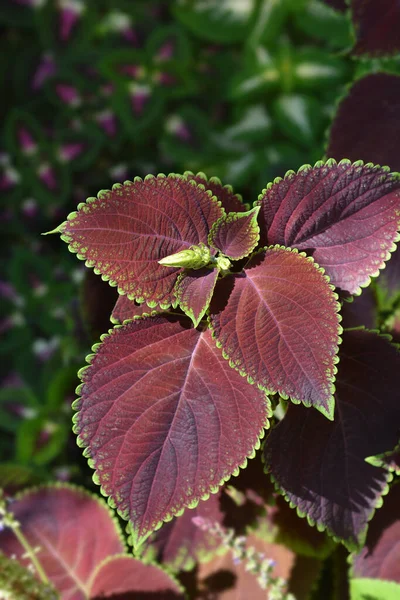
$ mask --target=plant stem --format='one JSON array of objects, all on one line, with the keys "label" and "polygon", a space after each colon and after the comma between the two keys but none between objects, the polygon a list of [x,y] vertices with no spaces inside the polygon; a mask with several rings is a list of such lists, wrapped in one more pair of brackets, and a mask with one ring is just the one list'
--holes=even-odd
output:
[{"label": "plant stem", "polygon": [[18,540],[25,550],[36,570],[41,580],[45,584],[51,584],[37,557],[34,551],[25,537],[20,528],[19,523],[15,523],[11,528]]}]

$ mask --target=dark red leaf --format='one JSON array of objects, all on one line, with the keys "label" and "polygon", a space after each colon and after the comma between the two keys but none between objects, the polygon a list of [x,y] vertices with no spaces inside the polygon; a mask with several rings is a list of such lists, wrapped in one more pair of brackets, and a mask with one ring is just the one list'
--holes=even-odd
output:
[{"label": "dark red leaf", "polygon": [[220,251],[226,256],[234,260],[239,260],[249,255],[257,245],[259,238],[259,227],[257,223],[257,217],[259,210],[259,206],[247,212],[237,213],[230,213],[222,217],[217,221],[213,225],[209,235],[209,244]]},{"label": "dark red leaf", "polygon": [[394,472],[398,475],[400,475],[400,442],[394,449],[375,456],[368,457],[367,462],[375,466],[382,467],[386,467],[390,471]]},{"label": "dark red leaf", "polygon": [[212,494],[210,498],[192,510],[186,510],[182,515],[163,525],[161,529],[154,534],[154,539],[149,540],[157,550],[161,562],[173,570],[192,569],[196,562],[202,562],[209,559],[221,545],[219,538],[209,532],[202,530],[193,523],[193,517],[201,517],[209,520],[214,523],[222,524],[223,514],[220,509],[220,494]]},{"label": "dark red leaf", "polygon": [[187,170],[184,174],[188,179],[193,179],[198,183],[204,185],[206,189],[211,191],[214,196],[221,202],[223,208],[225,209],[226,213],[233,212],[242,212],[250,208],[248,204],[243,203],[242,197],[238,194],[234,194],[232,186],[228,185],[223,185],[220,180],[216,177],[207,178],[205,174],[202,172],[195,174]]},{"label": "dark red leaf", "polygon": [[381,165],[389,165],[392,171],[400,171],[400,153],[398,149],[398,141],[400,137],[400,76],[386,73],[372,73],[360,79],[354,83],[346,97],[340,103],[331,128],[326,155],[339,161],[344,158],[354,161],[361,160]]},{"label": "dark red leaf", "polygon": [[388,306],[390,306],[399,299],[400,295],[400,252],[398,248],[392,255],[391,259],[381,273],[378,282],[380,291],[383,296],[380,301]]},{"label": "dark red leaf", "polygon": [[119,295],[111,314],[111,321],[116,324],[122,324],[124,321],[145,315],[150,315],[155,314],[157,310],[149,307],[146,303],[140,304],[133,300],[130,300],[127,295]]},{"label": "dark red leaf", "polygon": [[78,212],[70,214],[67,221],[58,228],[71,251],[77,253],[79,258],[86,260],[86,265],[92,267],[113,285],[117,285],[120,293],[127,294],[130,298],[167,308],[174,302],[173,290],[176,280],[182,269],[160,265],[158,261],[168,256],[202,243],[207,244],[208,235],[213,223],[225,213],[217,201],[212,199],[211,195],[194,182],[177,175],[155,177],[149,176],[142,180],[136,177],[134,181],[114,185],[112,191],[100,191],[97,198],[89,198],[87,202],[78,206]]},{"label": "dark red leaf", "polygon": [[308,556],[322,559],[327,557],[333,551],[334,543],[325,532],[322,532],[310,526],[306,520],[299,517],[296,512],[292,509],[282,496],[276,495],[275,502],[272,506],[266,506],[267,513],[265,518],[259,518],[259,524],[262,528],[263,523],[269,523],[269,528],[276,528],[276,534],[275,541],[284,545],[300,555]]},{"label": "dark red leaf", "polygon": [[297,403],[302,402],[307,406],[314,406],[330,419],[333,419],[334,405],[333,395],[340,327],[336,296],[323,273],[316,266],[311,258],[285,248],[276,246],[254,256],[246,265],[244,273],[234,278],[225,278],[220,282],[224,287],[233,286],[227,304],[223,308],[211,303],[211,323],[216,340],[232,365],[254,382],[270,393],[277,392]]},{"label": "dark red leaf", "polygon": [[307,251],[325,271],[334,285],[352,294],[360,294],[360,287],[368,286],[371,276],[376,276],[394,249],[400,222],[400,176],[388,172],[387,168],[360,163],[353,164],[344,160],[337,164],[333,159],[323,163],[302,167],[297,173],[289,172],[284,179],[277,179],[264,190],[258,201],[261,205],[260,222],[262,244],[267,239],[269,244],[279,244]]},{"label": "dark red leaf", "polygon": [[[376,329],[378,322],[378,306],[375,292],[371,287],[367,287],[360,296],[353,297],[351,301],[344,301],[341,310],[342,320],[341,324],[344,329],[363,326],[369,329]],[[386,270],[385,268],[382,272]]]},{"label": "dark red leaf", "polygon": [[376,0],[351,0],[351,4],[352,18],[356,35],[356,43],[353,49],[353,54],[358,55],[366,54],[373,56],[392,55],[400,50],[400,39],[399,35],[400,23],[400,6],[398,0],[381,0],[377,3]]},{"label": "dark red leaf", "polygon": [[110,315],[114,305],[119,296],[117,290],[106,283],[91,270],[85,268],[85,274],[80,293],[81,309],[84,321],[91,339],[98,339],[102,333],[110,327]]},{"label": "dark red leaf", "polygon": [[347,8],[346,0],[322,0],[324,3],[339,11],[344,12],[346,11],[348,7]]},{"label": "dark red leaf", "polygon": [[126,600],[158,600],[183,600],[185,596],[182,589],[172,578],[158,566],[151,564],[146,564],[132,557],[125,555],[120,555],[107,558],[97,570],[90,585],[90,599],[105,598],[120,598]]},{"label": "dark red leaf", "polygon": [[320,528],[325,528],[353,550],[363,544],[368,523],[386,490],[390,474],[387,469],[374,467],[366,462],[366,458],[374,454],[379,454],[393,448],[398,440],[398,427],[400,420],[400,405],[398,401],[398,392],[400,384],[400,353],[382,336],[363,330],[353,330],[344,333],[340,354],[341,358],[336,384],[336,408],[335,421],[331,423],[321,417],[317,411],[307,410],[302,407],[290,406],[284,418],[270,434],[264,446],[265,463],[273,478],[287,499],[297,507],[299,512]]},{"label": "dark red leaf", "polygon": [[197,327],[209,306],[218,276],[220,270],[203,268],[203,269],[194,270],[183,273],[179,278],[175,287],[175,292],[177,301],[185,314],[191,318],[195,327]]},{"label": "dark red leaf", "polygon": [[96,479],[124,519],[130,519],[133,527],[132,543],[138,547],[164,520],[168,520],[188,506],[195,507],[199,500],[213,492],[252,455],[267,423],[269,403],[262,391],[251,386],[230,367],[216,347],[210,332],[189,328],[189,321],[160,315],[136,320],[111,332],[97,348],[97,354],[91,357],[91,365],[82,372],[81,398],[73,405],[79,412],[75,417],[75,430],[92,467],[97,470]]},{"label": "dark red leaf", "polygon": [[[62,485],[36,488],[20,494],[10,508],[21,525],[21,529],[32,548],[39,547],[37,557],[46,574],[57,590],[68,600],[86,600],[88,596],[88,587],[89,581],[98,565],[107,557],[118,554],[124,551],[121,532],[104,502],[92,496],[84,490],[70,486]],[[25,557],[25,551],[10,528],[0,532],[0,548],[9,556],[15,554],[18,560],[26,567],[30,561]]]},{"label": "dark red leaf", "polygon": [[359,554],[354,557],[353,562],[353,573],[354,577],[376,578],[400,583],[400,484],[395,484],[391,489],[388,495],[384,500],[383,506],[376,514],[369,527],[365,545]]}]

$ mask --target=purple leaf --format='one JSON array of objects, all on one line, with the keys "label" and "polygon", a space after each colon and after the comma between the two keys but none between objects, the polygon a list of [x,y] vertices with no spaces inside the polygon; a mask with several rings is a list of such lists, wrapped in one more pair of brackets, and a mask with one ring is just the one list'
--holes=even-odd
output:
[{"label": "purple leaf", "polygon": [[313,167],[306,165],[297,172],[289,171],[283,179],[277,179],[265,189],[259,198],[260,210],[261,243],[267,240],[269,244],[279,244],[308,251],[330,278],[332,284],[352,294],[360,294],[360,287],[369,286],[371,276],[376,276],[394,249],[400,222],[400,179],[398,175],[389,173],[388,169],[360,162],[352,164],[346,159],[337,164],[333,159],[324,163],[320,162]]},{"label": "purple leaf", "polygon": [[73,406],[79,412],[74,418],[78,440],[96,473],[96,480],[124,519],[130,519],[133,528],[132,543],[136,548],[164,521],[178,514],[186,507],[195,507],[201,498],[206,498],[243,465],[258,445],[270,411],[269,401],[261,390],[248,384],[240,375],[231,369],[215,345],[210,332],[189,328],[189,320],[159,315],[136,320],[111,332],[97,348],[97,354],[89,358],[91,364],[82,371],[81,397]]},{"label": "purple leaf", "polygon": [[211,324],[216,340],[233,367],[269,393],[277,392],[297,403],[302,402],[307,406],[314,406],[330,419],[333,419],[334,405],[333,395],[336,357],[340,331],[337,298],[322,271],[314,263],[312,259],[297,251],[275,246],[255,255],[247,264],[243,274],[221,280],[221,290],[228,294],[228,287],[232,287],[227,305],[221,308],[216,301],[211,304]]},{"label": "purple leaf", "polygon": [[[96,568],[105,558],[124,552],[124,545],[122,541],[122,533],[104,502],[81,489],[63,485],[35,488],[18,495],[16,501],[12,503],[12,511],[31,547],[39,549],[36,555],[41,565],[51,582],[64,598],[71,600],[86,600],[88,590],[88,583]],[[25,555],[25,551],[10,528],[0,532],[0,549],[9,556],[15,554],[20,563],[27,567],[30,561]]]},{"label": "purple leaf", "polygon": [[[378,307],[375,292],[370,286],[363,291],[361,296],[352,297],[352,301],[344,301],[341,310],[342,320],[341,324],[344,329],[349,328],[353,328],[363,326],[370,329],[376,329],[378,322]],[[384,273],[386,269],[381,272]]]},{"label": "purple leaf", "polygon": [[140,600],[141,597],[164,600],[184,600],[185,596],[181,587],[173,578],[158,566],[151,564],[146,564],[130,556],[120,555],[107,558],[96,571],[90,586],[90,600],[94,600],[102,598],[114,598],[118,595],[125,600]]},{"label": "purple leaf", "polygon": [[127,294],[130,298],[167,308],[174,302],[173,288],[182,269],[163,266],[158,263],[160,259],[202,243],[206,244],[211,225],[225,213],[218,202],[211,198],[210,193],[179,175],[162,176],[148,176],[143,180],[135,178],[134,182],[114,185],[112,191],[100,191],[97,198],[91,198],[78,206],[78,211],[70,214],[67,221],[57,229],[62,233],[62,239],[69,244],[69,249],[74,252],[106,280],[110,281],[111,285],[117,285],[120,293]]},{"label": "purple leaf", "polygon": [[400,40],[399,36],[400,20],[400,6],[398,0],[380,0],[378,3],[374,0],[351,0],[352,18],[356,35],[356,43],[353,49],[353,54],[358,55],[366,54],[372,56],[392,55],[400,50]]},{"label": "purple leaf", "polygon": [[204,185],[206,189],[211,191],[214,196],[221,202],[223,208],[225,209],[226,213],[235,212],[243,212],[247,209],[249,209],[249,205],[243,203],[242,198],[239,194],[234,194],[233,189],[230,185],[223,185],[218,177],[211,177],[209,180],[204,173],[200,172],[195,175],[195,174],[190,171],[186,171],[184,174],[188,179],[193,180],[200,184]]},{"label": "purple leaf", "polygon": [[256,207],[248,212],[234,213],[229,213],[218,220],[213,225],[209,235],[209,244],[220,251],[226,256],[234,260],[239,260],[249,255],[257,245],[259,238],[260,229],[257,223],[257,218],[260,207]]},{"label": "purple leaf", "polygon": [[395,483],[392,487],[388,495],[384,500],[383,506],[376,514],[369,527],[365,545],[359,554],[353,557],[353,576],[400,582],[400,514],[399,510],[400,502],[400,485]]},{"label": "purple leaf", "polygon": [[160,561],[171,569],[176,570],[189,570],[193,568],[196,562],[208,560],[221,545],[221,541],[215,535],[196,526],[193,521],[193,517],[201,517],[222,525],[223,519],[223,514],[220,509],[220,494],[214,494],[206,501],[200,503],[194,510],[186,510],[182,515],[163,525],[161,529],[154,534],[154,539],[149,540],[158,550]]},{"label": "purple leaf", "polygon": [[346,0],[322,0],[324,3],[333,8],[341,12],[345,12],[347,9]]},{"label": "purple leaf", "polygon": [[374,467],[366,462],[366,458],[374,454],[379,454],[393,448],[398,440],[398,425],[400,421],[400,405],[398,401],[398,392],[400,384],[400,353],[387,340],[375,333],[362,330],[353,330],[344,333],[336,389],[335,399],[337,408],[334,422],[330,423],[315,411],[306,410],[302,407],[290,406],[285,416],[267,439],[263,450],[266,467],[288,501],[297,508],[298,512],[321,529],[325,529],[352,549],[360,547],[364,541],[368,522],[372,517],[375,509],[379,507],[391,476],[387,469]]},{"label": "purple leaf", "polygon": [[376,164],[387,165],[394,171],[400,171],[400,154],[398,150],[398,140],[400,136],[400,76],[386,73],[372,73],[356,81],[350,89],[348,94],[340,103],[331,127],[326,155],[339,161],[343,158],[347,158],[353,161],[359,160],[370,161]]},{"label": "purple leaf", "polygon": [[179,278],[175,287],[175,292],[177,301],[180,307],[191,319],[195,327],[197,327],[209,306],[219,273],[219,269],[211,269],[204,268],[197,270],[189,271],[182,274]]},{"label": "purple leaf", "polygon": [[392,450],[385,452],[375,456],[369,457],[366,459],[368,463],[378,467],[386,467],[389,471],[394,472],[398,475],[400,475],[400,443]]},{"label": "purple leaf", "polygon": [[152,315],[158,311],[150,307],[145,303],[140,304],[133,300],[130,300],[128,296],[124,295],[119,295],[111,314],[111,321],[116,324],[121,324],[127,320],[131,320],[138,317]]}]

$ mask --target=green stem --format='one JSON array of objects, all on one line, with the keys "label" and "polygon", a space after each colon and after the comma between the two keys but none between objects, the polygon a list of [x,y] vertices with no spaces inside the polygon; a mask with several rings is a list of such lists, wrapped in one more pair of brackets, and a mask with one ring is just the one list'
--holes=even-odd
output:
[{"label": "green stem", "polygon": [[34,551],[30,545],[26,538],[20,529],[19,524],[15,524],[12,528],[12,530],[20,543],[22,545],[30,559],[36,570],[41,580],[45,584],[51,584],[37,557]]}]

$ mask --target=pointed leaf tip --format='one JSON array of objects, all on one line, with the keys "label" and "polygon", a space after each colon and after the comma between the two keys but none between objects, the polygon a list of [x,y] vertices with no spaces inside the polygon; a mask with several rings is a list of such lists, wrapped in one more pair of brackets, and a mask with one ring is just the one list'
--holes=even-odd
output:
[{"label": "pointed leaf tip", "polygon": [[66,221],[62,223],[59,226],[54,229],[50,231],[41,233],[41,235],[45,236],[48,235],[59,233],[63,233],[65,225],[66,225]]},{"label": "pointed leaf tip", "polygon": [[[215,296],[217,301],[211,303],[210,316],[211,324],[217,343],[235,368],[269,393],[278,393],[285,398],[290,397],[293,402],[315,407],[332,421],[334,412],[333,383],[335,377],[340,328],[339,306],[336,296],[321,269],[308,257],[295,251],[275,245],[255,255],[248,262],[241,276],[230,276],[221,280]],[[221,295],[229,298],[225,306],[220,306],[216,298]],[[239,310],[245,305],[246,311]]]},{"label": "pointed leaf tip", "polygon": [[261,206],[258,206],[246,212],[232,212],[222,216],[212,227],[208,238],[210,245],[217,249],[230,259],[234,260],[238,260],[247,256],[254,250],[258,243],[260,230],[256,220]]},{"label": "pointed leaf tip", "polygon": [[129,519],[132,525],[131,541],[137,549],[155,529],[188,506],[192,507],[218,489],[253,453],[268,422],[270,404],[264,392],[253,386],[232,369],[217,348],[209,330],[201,331],[189,326],[188,319],[161,315],[137,320],[113,330],[98,348],[89,368],[83,372],[79,412],[75,421],[75,431],[90,458],[90,466],[96,469],[96,480],[124,519]]}]

